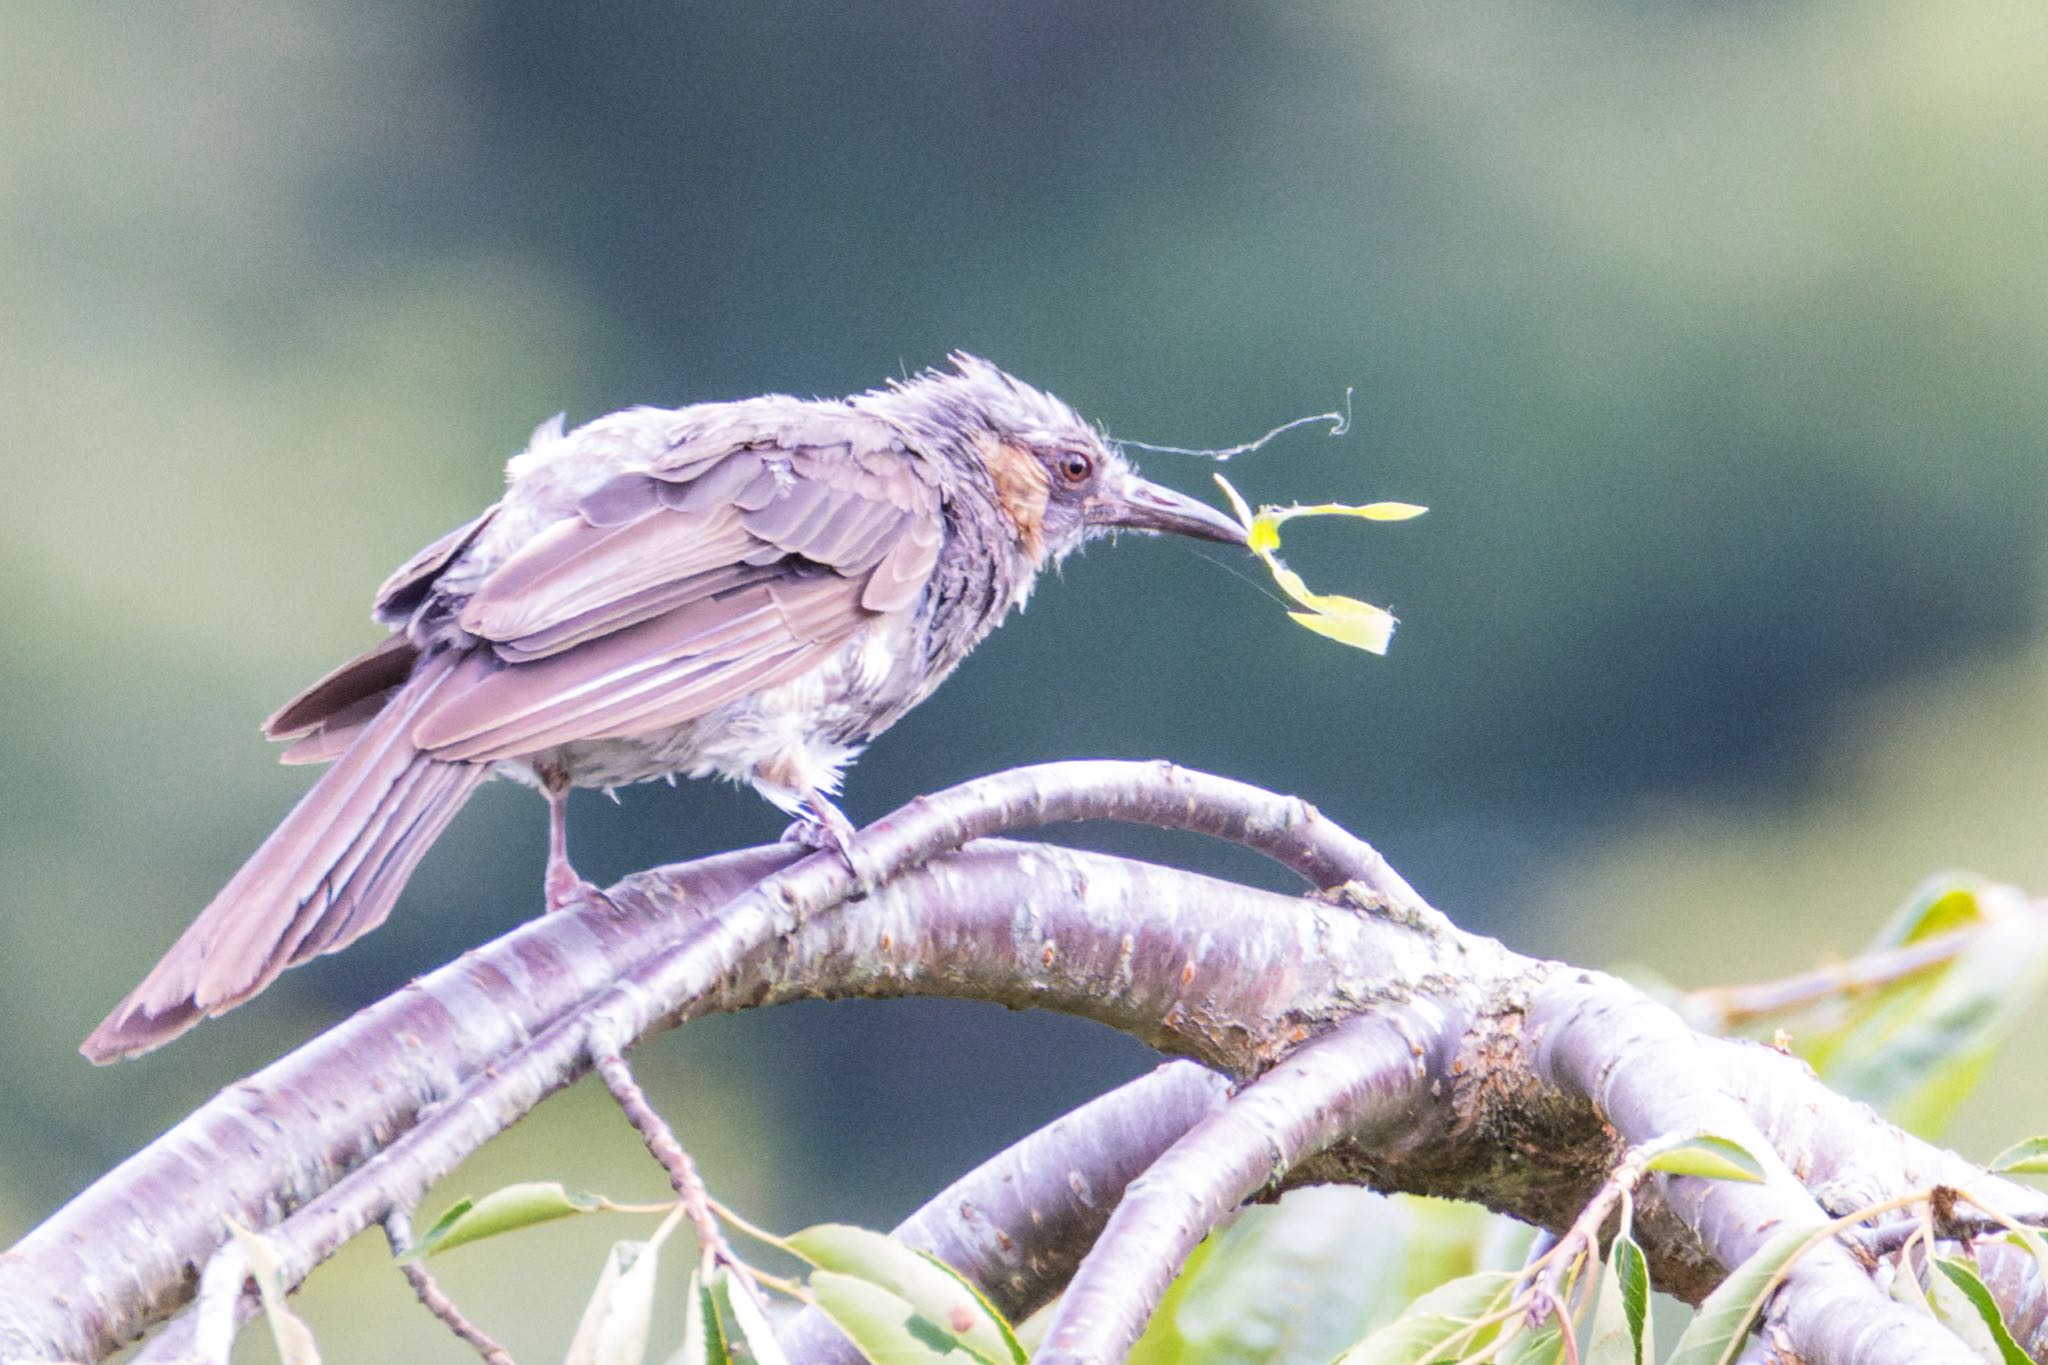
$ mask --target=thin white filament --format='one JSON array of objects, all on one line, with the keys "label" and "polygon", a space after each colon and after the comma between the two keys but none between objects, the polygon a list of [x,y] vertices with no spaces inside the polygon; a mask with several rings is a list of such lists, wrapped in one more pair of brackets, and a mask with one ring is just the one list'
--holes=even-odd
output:
[{"label": "thin white filament", "polygon": [[1330,437],[1345,435],[1351,427],[1353,387],[1347,387],[1345,393],[1346,404],[1343,412],[1330,412],[1300,417],[1281,424],[1254,440],[1230,447],[1217,449],[1196,449],[1154,444],[1132,439],[1116,439],[1114,443],[1119,447],[1135,448],[1157,453],[1185,455],[1225,462],[1237,455],[1255,452],[1282,434],[1303,426],[1324,422],[1331,422]]}]

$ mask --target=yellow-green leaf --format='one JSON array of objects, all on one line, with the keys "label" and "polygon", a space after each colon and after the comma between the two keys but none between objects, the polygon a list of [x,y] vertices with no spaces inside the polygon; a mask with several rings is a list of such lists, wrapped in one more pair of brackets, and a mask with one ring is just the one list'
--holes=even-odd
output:
[{"label": "yellow-green leaf", "polygon": [[981,1293],[948,1265],[885,1234],[849,1225],[822,1223],[789,1236],[786,1248],[820,1269],[853,1276],[897,1295],[926,1318],[942,1327],[967,1349],[985,1361],[1007,1365],[1024,1365],[1025,1355],[1012,1330]]},{"label": "yellow-green leaf", "polygon": [[1246,535],[1248,549],[1266,565],[1276,584],[1304,610],[1289,611],[1290,618],[1310,630],[1344,644],[1383,655],[1388,648],[1397,618],[1384,609],[1347,596],[1315,593],[1275,553],[1281,544],[1279,524],[1302,516],[1347,516],[1376,521],[1399,521],[1421,515],[1427,509],[1414,504],[1387,501],[1361,505],[1330,503],[1281,506],[1263,505],[1255,512],[1220,473],[1215,477]]},{"label": "yellow-green leaf", "polygon": [[1515,1272],[1480,1272],[1447,1283],[1417,1298],[1396,1320],[1374,1332],[1344,1353],[1337,1365],[1419,1365],[1423,1362],[1456,1359],[1490,1344],[1499,1333],[1500,1323],[1485,1324],[1506,1304],[1520,1278]]},{"label": "yellow-green leaf", "polygon": [[1739,1143],[1723,1137],[1702,1134],[1692,1137],[1658,1152],[1646,1164],[1648,1170],[1713,1179],[1760,1183],[1764,1178],[1763,1168],[1754,1155]]},{"label": "yellow-green leaf", "polygon": [[[1941,1278],[1930,1280],[1930,1295],[1938,1318],[1984,1356],[2005,1365],[2032,1365],[2029,1357],[2017,1344],[1996,1300],[1973,1266],[1963,1260],[1945,1257],[1934,1261]],[[1952,1293],[1942,1292],[1953,1285]]]},{"label": "yellow-green leaf", "polygon": [[809,1280],[817,1305],[873,1365],[961,1365],[978,1359],[941,1328],[921,1314],[899,1296],[857,1277],[819,1270]]},{"label": "yellow-green leaf", "polygon": [[1378,654],[1386,654],[1396,620],[1391,614],[1363,603],[1357,603],[1358,610],[1345,612],[1289,612],[1290,618],[1310,630],[1344,644]]},{"label": "yellow-green leaf", "polygon": [[1420,505],[1395,501],[1382,501],[1363,505],[1328,503],[1306,505],[1292,504],[1284,507],[1262,506],[1256,519],[1273,525],[1302,516],[1348,516],[1377,521],[1398,521],[1411,519],[1425,513],[1429,509]]},{"label": "yellow-green leaf", "polygon": [[287,1307],[285,1300],[287,1293],[283,1280],[283,1260],[275,1245],[262,1235],[243,1226],[231,1218],[226,1221],[232,1235],[248,1262],[251,1277],[256,1284],[278,1356],[284,1365],[320,1365],[320,1356],[311,1329]]},{"label": "yellow-green leaf", "polygon": [[2048,1173],[2048,1136],[2035,1136],[2010,1146],[1988,1163],[1988,1169],[1994,1173],[2039,1175]]},{"label": "yellow-green leaf", "polygon": [[1781,1228],[1728,1276],[1701,1305],[1664,1365],[1729,1365],[1740,1354],[1752,1324],[1778,1285],[1791,1262],[1828,1236],[1828,1228],[1797,1225]]},{"label": "yellow-green leaf", "polygon": [[564,1217],[597,1211],[610,1206],[604,1198],[555,1182],[516,1182],[478,1198],[465,1198],[452,1205],[421,1238],[405,1259],[413,1260],[508,1231]]}]

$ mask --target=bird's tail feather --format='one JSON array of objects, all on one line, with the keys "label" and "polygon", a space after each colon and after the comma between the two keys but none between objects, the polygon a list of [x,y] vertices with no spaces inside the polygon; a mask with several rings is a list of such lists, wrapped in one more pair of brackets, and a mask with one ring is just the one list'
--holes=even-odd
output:
[{"label": "bird's tail feather", "polygon": [[359,731],[346,749],[142,982],[87,1039],[80,1050],[97,1064],[145,1052],[257,994],[288,967],[345,945],[383,921],[423,853],[490,771],[489,765],[439,761],[420,752],[409,739],[418,715],[446,678],[453,659],[430,656]]}]

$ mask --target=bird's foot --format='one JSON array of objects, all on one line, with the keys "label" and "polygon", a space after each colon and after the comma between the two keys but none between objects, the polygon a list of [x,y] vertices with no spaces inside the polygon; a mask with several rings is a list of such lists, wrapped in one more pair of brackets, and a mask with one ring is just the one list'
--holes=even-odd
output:
[{"label": "bird's foot", "polygon": [[545,907],[551,913],[571,908],[581,904],[595,904],[615,911],[620,908],[602,889],[578,875],[567,861],[551,862],[544,880]]},{"label": "bird's foot", "polygon": [[807,815],[793,822],[781,834],[779,842],[795,845],[809,849],[834,851],[850,861],[849,852],[853,831],[850,824],[834,825],[819,821]]},{"label": "bird's foot", "polygon": [[803,815],[783,832],[781,841],[817,850],[834,851],[864,886],[865,881],[852,855],[852,846],[856,832],[851,822],[835,805],[820,796],[814,795],[806,799]]}]

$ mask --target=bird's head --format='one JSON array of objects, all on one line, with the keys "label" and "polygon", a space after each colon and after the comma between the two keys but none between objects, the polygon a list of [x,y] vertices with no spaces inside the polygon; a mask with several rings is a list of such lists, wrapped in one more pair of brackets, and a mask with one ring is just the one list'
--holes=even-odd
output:
[{"label": "bird's head", "polygon": [[1242,546],[1247,542],[1244,529],[1231,518],[1201,502],[1145,479],[1102,434],[1061,400],[1012,377],[985,360],[955,352],[952,373],[930,371],[897,387],[890,396],[914,401],[925,432],[950,438],[956,469],[983,491],[1035,568],[1060,559],[1090,539],[1121,530],[1174,534]]}]

